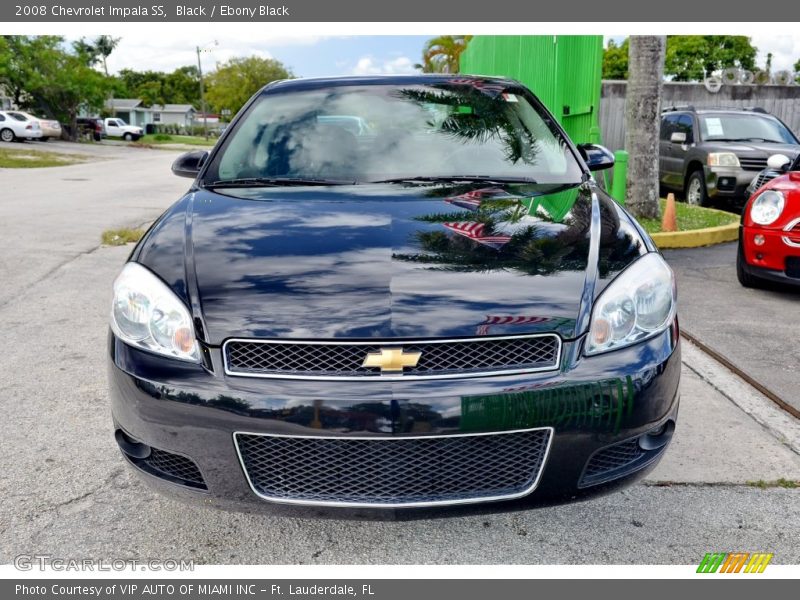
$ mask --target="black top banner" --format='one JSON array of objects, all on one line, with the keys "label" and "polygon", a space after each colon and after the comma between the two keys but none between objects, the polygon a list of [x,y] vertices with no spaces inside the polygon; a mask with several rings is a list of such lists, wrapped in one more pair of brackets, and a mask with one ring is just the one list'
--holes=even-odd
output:
[{"label": "black top banner", "polygon": [[309,22],[634,22],[710,22],[714,23],[788,21],[800,21],[800,3],[785,4],[774,10],[757,10],[750,1],[730,0],[723,5],[716,3],[699,3],[694,0],[673,0],[667,3],[645,2],[638,0],[612,0],[605,2],[594,0],[573,0],[563,3],[541,1],[499,0],[485,1],[467,0],[433,3],[426,0],[404,0],[400,2],[378,2],[371,0],[191,0],[181,3],[149,0],[153,3],[131,0],[14,0],[0,4],[0,22]]}]

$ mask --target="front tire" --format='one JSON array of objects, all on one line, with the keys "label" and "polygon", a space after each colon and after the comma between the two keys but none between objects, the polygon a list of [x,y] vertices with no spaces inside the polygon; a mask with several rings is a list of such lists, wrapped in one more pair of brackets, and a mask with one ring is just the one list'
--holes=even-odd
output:
[{"label": "front tire", "polygon": [[16,136],[12,130],[8,128],[3,128],[5,129],[0,130],[0,140],[8,143],[12,142],[16,140]]},{"label": "front tire", "polygon": [[125,141],[129,141],[129,142],[133,140],[133,135],[130,133],[126,133],[122,136]]},{"label": "front tire", "polygon": [[706,187],[704,174],[702,170],[698,170],[691,173],[687,182],[685,195],[687,204],[698,206],[705,206],[708,202],[708,197]]},{"label": "front tire", "polygon": [[741,285],[746,288],[764,288],[764,282],[759,278],[749,273],[746,269],[746,260],[744,256],[743,245],[740,238],[738,246],[736,266],[737,278]]}]

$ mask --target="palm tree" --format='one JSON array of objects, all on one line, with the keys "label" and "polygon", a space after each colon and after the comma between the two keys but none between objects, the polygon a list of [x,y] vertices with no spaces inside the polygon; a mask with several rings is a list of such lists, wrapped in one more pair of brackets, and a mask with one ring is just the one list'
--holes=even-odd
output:
[{"label": "palm tree", "polygon": [[415,64],[415,68],[420,69],[425,73],[458,73],[460,68],[460,56],[466,49],[467,45],[473,36],[469,35],[463,36],[456,36],[444,35],[428,40],[423,50],[423,64]]},{"label": "palm tree", "polygon": [[107,59],[117,46],[121,39],[122,38],[117,38],[107,35],[99,35],[94,42],[94,47],[101,63],[102,64],[105,75],[108,76]]},{"label": "palm tree", "polygon": [[626,126],[625,147],[629,153],[626,202],[635,217],[659,218],[659,174],[658,170],[660,114],[660,101],[662,92],[666,42],[666,36],[630,36],[629,41],[629,61],[625,120]]}]

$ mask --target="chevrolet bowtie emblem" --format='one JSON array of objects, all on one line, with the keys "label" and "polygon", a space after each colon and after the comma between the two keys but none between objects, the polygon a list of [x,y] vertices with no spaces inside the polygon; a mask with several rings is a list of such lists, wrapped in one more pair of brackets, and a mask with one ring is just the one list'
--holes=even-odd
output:
[{"label": "chevrolet bowtie emblem", "polygon": [[405,367],[416,367],[422,353],[418,352],[413,352],[405,353],[402,348],[383,348],[378,352],[369,353],[365,358],[362,367],[379,367],[382,373],[391,373],[402,372]]}]

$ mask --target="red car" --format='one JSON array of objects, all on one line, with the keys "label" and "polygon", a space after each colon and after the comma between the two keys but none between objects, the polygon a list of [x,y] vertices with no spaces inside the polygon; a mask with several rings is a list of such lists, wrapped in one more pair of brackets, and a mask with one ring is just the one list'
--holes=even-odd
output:
[{"label": "red car", "polygon": [[760,287],[767,281],[779,282],[800,287],[800,156],[792,161],[781,154],[770,157],[768,164],[771,170],[780,174],[756,190],[745,205],[740,228],[737,262],[737,277],[744,287]]}]

